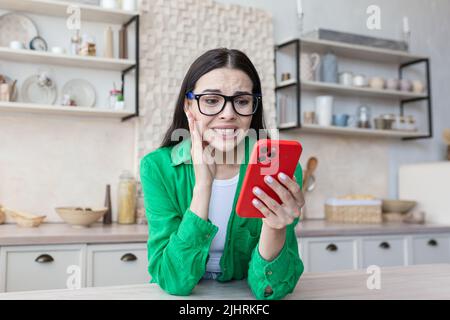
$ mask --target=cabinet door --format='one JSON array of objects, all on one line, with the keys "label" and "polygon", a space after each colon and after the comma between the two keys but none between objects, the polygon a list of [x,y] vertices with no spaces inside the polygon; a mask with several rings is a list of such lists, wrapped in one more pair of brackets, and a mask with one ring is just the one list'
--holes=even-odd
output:
[{"label": "cabinet door", "polygon": [[368,237],[370,238],[363,238],[361,249],[362,267],[366,268],[371,265],[376,265],[382,267],[406,265],[406,238],[398,237],[380,237],[374,238]]},{"label": "cabinet door", "polygon": [[145,243],[132,243],[130,244],[124,244],[92,245],[88,245],[88,254],[87,286],[91,286],[95,287],[100,286],[125,285],[149,283],[150,279],[147,266],[147,249]]},{"label": "cabinet door", "polygon": [[51,246],[10,246],[2,247],[1,259],[0,263],[4,271],[0,280],[0,285],[5,292],[56,289],[76,288],[84,286],[84,266],[85,246],[81,245],[53,245]]},{"label": "cabinet door", "polygon": [[329,238],[329,239],[320,238],[318,239],[309,239],[302,242],[302,247],[306,272],[324,272],[342,270],[349,270],[357,268],[357,244],[356,240],[350,239]]},{"label": "cabinet door", "polygon": [[412,236],[412,264],[422,264],[445,263],[450,263],[450,235],[444,235],[440,234],[436,235],[431,234],[429,235]]}]

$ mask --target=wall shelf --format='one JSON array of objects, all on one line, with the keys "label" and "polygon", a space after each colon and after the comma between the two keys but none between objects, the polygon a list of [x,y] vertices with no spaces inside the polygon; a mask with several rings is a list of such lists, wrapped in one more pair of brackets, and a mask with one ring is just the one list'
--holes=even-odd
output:
[{"label": "wall shelf", "polygon": [[69,15],[67,11],[68,6],[78,6],[81,10],[81,19],[84,21],[88,21],[101,23],[124,24],[139,13],[135,11],[129,11],[105,9],[99,6],[56,0],[0,0],[0,9],[19,11],[49,16],[68,17]]},{"label": "wall shelf", "polygon": [[416,55],[397,50],[384,49],[361,45],[350,44],[342,42],[317,39],[307,38],[301,38],[301,49],[307,51],[317,51],[322,52],[327,50],[331,50],[338,56],[348,58],[366,60],[375,62],[392,63],[400,64],[425,59],[425,56]]},{"label": "wall shelf", "polygon": [[344,127],[330,126],[328,127],[311,124],[302,124],[301,130],[304,132],[323,133],[344,135],[365,136],[381,137],[390,138],[412,138],[424,136],[426,133],[404,131],[388,130],[369,129]]},{"label": "wall shelf", "polygon": [[52,105],[45,105],[28,103],[18,102],[0,102],[0,112],[11,112],[34,113],[44,114],[61,115],[90,116],[89,117],[117,118],[119,119],[133,114],[134,112],[123,110],[117,110],[103,109],[96,107],[91,108],[89,107],[75,107]]},{"label": "wall shelf", "polygon": [[388,98],[401,99],[418,98],[427,99],[427,94],[419,94],[411,92],[405,92],[394,90],[379,90],[373,89],[366,87],[356,87],[346,86],[338,84],[321,82],[317,81],[302,81],[301,86],[302,90],[306,90],[348,95],[357,96],[367,97]]},{"label": "wall shelf", "polygon": [[[54,54],[50,52],[46,52],[27,50],[15,50],[8,48],[0,47],[0,59],[10,61],[16,61],[22,63],[46,64],[89,69],[100,69],[121,72],[122,88],[122,93],[125,97],[125,76],[130,72],[134,70],[135,89],[135,109],[133,113],[125,112],[114,112],[110,114],[101,109],[82,108],[78,107],[76,112],[72,110],[58,109],[70,114],[95,115],[111,116],[118,117],[122,114],[122,122],[139,115],[139,20],[139,11],[129,11],[105,9],[96,5],[89,5],[71,2],[55,0],[0,0],[0,9],[11,11],[19,11],[36,14],[50,16],[54,16],[64,18],[68,18],[67,7],[74,6],[80,8],[80,17],[82,21],[89,21],[97,23],[120,24],[126,32],[131,24],[135,24],[134,40],[136,44],[134,60],[130,59],[113,59],[97,57],[74,56],[63,54]],[[22,103],[16,103],[6,104],[2,102],[0,110],[9,110],[13,107],[19,110],[39,111],[43,112],[50,111],[55,111],[55,106],[39,106]]]},{"label": "wall shelf", "polygon": [[[275,89],[277,97],[277,114],[283,118],[283,122],[277,121],[279,130],[301,129],[307,132],[376,136],[390,138],[400,138],[407,140],[429,138],[433,136],[431,87],[430,64],[429,58],[401,51],[376,48],[367,46],[349,44],[335,41],[305,38],[291,40],[275,46],[275,78],[277,85]],[[337,127],[333,126],[325,127],[303,124],[301,119],[302,109],[301,99],[303,91],[308,91],[352,97],[362,97],[392,99],[399,100],[399,114],[403,117],[405,105],[419,101],[426,102],[428,128],[427,132],[414,132]],[[338,57],[344,57],[358,60],[398,64],[398,78],[402,79],[404,70],[412,65],[425,64],[425,72],[427,93],[420,94],[393,90],[378,90],[367,87],[358,87],[344,86],[337,83],[330,83],[315,81],[305,81],[300,79],[300,57],[302,51],[324,53],[330,50]],[[289,47],[293,49],[290,54],[290,59],[295,59],[294,64],[291,64],[291,72],[295,77],[288,82],[279,83],[277,78],[277,53]],[[281,91],[288,88],[296,93],[290,96],[295,101],[287,106],[285,98],[281,99],[282,95]],[[278,104],[282,102],[287,109],[280,108]],[[288,119],[284,119],[285,115],[289,114]]]},{"label": "wall shelf", "polygon": [[98,57],[90,57],[62,54],[55,54],[50,52],[46,52],[23,49],[16,50],[5,47],[0,47],[0,59],[26,63],[49,64],[70,67],[111,70],[116,71],[123,71],[135,65],[135,61],[126,59],[113,59]]}]

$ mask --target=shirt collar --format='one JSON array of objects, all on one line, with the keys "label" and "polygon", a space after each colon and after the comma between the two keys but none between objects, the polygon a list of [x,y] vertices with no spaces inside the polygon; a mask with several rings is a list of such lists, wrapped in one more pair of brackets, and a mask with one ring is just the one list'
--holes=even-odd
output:
[{"label": "shirt collar", "polygon": [[[179,165],[183,163],[191,163],[191,138],[189,137],[180,142],[173,147],[171,154],[171,166],[175,166]],[[243,143],[245,143],[245,163],[248,163],[249,155],[251,151],[256,140],[253,136],[245,136]]]}]

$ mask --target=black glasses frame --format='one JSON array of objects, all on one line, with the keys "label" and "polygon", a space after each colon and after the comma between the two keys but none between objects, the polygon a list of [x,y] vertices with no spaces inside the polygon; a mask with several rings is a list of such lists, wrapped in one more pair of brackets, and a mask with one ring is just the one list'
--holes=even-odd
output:
[{"label": "black glasses frame", "polygon": [[[191,100],[193,99],[197,100],[197,105],[199,110],[201,114],[209,116],[214,116],[221,113],[224,109],[226,105],[227,102],[230,101],[232,105],[233,109],[238,115],[243,116],[250,116],[255,114],[258,109],[260,103],[263,97],[259,94],[240,94],[232,96],[228,96],[221,94],[217,93],[213,93],[195,94],[189,91],[186,95],[187,98]],[[209,114],[203,113],[200,107],[200,98],[203,96],[210,96],[208,95],[212,95],[219,96],[223,98],[224,98],[224,103],[222,107],[217,113],[213,114]],[[234,104],[234,99],[241,96],[247,96],[250,95],[254,97],[256,102],[256,106],[252,113],[250,114],[242,114],[238,112]]]}]

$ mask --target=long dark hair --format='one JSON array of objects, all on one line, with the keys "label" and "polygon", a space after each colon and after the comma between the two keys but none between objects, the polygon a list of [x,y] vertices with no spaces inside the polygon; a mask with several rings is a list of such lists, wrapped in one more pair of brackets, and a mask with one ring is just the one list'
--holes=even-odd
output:
[{"label": "long dark hair", "polygon": [[[177,129],[188,129],[188,122],[184,112],[184,108],[185,94],[194,89],[196,83],[201,76],[215,69],[227,67],[240,70],[247,74],[253,83],[253,88],[252,93],[257,94],[261,94],[261,84],[260,79],[255,67],[246,54],[238,50],[223,48],[217,48],[206,52],[196,59],[189,69],[182,83],[175,108],[172,122],[163,139],[161,147],[171,146],[176,144],[180,141],[172,141],[171,137],[173,132]],[[263,116],[263,104],[261,100],[256,113],[253,115],[250,128],[255,130],[259,139],[259,130],[265,130],[265,126]]]}]

